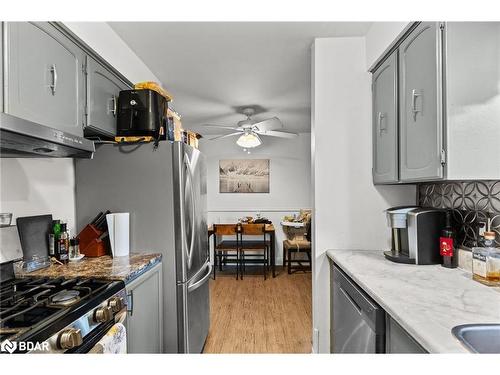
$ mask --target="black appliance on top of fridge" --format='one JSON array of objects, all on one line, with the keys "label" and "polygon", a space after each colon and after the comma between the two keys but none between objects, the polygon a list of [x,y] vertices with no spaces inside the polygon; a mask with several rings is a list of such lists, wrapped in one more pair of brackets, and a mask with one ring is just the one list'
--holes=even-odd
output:
[{"label": "black appliance on top of fridge", "polygon": [[151,144],[117,145],[106,144],[98,146],[93,160],[80,160],[76,162],[76,208],[77,224],[79,229],[91,221],[96,212],[108,207],[113,212],[130,212],[130,248],[132,252],[157,252],[162,254],[163,272],[163,314],[164,320],[163,345],[165,353],[201,353],[209,330],[209,295],[208,280],[211,274],[206,217],[206,171],[205,158],[197,149],[180,142],[160,142],[156,151]]}]

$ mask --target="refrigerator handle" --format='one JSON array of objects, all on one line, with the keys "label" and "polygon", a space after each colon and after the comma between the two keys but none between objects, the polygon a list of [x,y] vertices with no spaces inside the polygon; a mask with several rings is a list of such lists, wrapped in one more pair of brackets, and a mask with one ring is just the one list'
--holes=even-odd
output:
[{"label": "refrigerator handle", "polygon": [[196,229],[195,230],[196,218],[195,195],[194,191],[193,180],[192,166],[189,160],[189,157],[185,152],[184,157],[184,162],[186,166],[188,179],[187,179],[186,183],[189,183],[190,187],[191,203],[191,235],[189,249],[187,249],[187,253],[188,267],[191,266],[193,250],[195,241]]},{"label": "refrigerator handle", "polygon": [[207,265],[207,271],[205,275],[200,279],[197,281],[193,283],[188,285],[188,292],[194,291],[195,290],[206,282],[207,279],[211,276],[212,270],[212,266],[209,262]]}]

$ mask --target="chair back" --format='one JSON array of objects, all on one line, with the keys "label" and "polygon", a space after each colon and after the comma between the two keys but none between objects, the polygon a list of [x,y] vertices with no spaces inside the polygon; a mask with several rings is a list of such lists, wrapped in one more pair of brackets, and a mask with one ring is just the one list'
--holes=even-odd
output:
[{"label": "chair back", "polygon": [[264,235],[265,233],[265,224],[241,224],[241,234],[244,235]]},{"label": "chair back", "polygon": [[238,231],[238,225],[236,224],[214,224],[213,226],[215,235],[217,236],[232,235],[237,235]]}]

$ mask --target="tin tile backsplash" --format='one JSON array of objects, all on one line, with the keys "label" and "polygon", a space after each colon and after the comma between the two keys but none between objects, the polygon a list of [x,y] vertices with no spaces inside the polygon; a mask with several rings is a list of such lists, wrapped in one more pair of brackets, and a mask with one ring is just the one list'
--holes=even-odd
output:
[{"label": "tin tile backsplash", "polygon": [[469,248],[477,245],[480,231],[485,229],[488,218],[491,220],[491,228],[496,234],[496,239],[497,245],[500,245],[500,181],[496,180],[492,181],[465,181],[428,183],[418,184],[418,200],[420,206],[428,207],[452,209],[453,224],[457,231],[459,244]]}]

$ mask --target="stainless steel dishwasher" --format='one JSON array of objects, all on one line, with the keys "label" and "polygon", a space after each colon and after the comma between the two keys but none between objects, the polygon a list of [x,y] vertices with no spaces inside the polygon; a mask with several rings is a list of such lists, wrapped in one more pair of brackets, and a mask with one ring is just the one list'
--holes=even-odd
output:
[{"label": "stainless steel dishwasher", "polygon": [[358,286],[336,265],[332,263],[331,285],[332,283],[331,314],[331,353],[385,353],[385,311],[376,303]]}]

